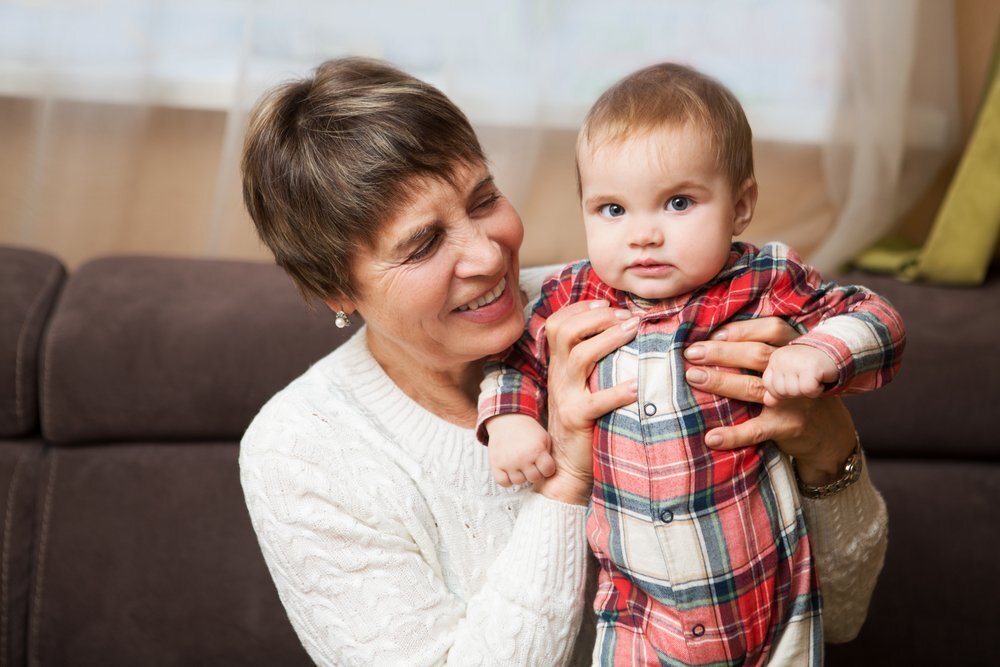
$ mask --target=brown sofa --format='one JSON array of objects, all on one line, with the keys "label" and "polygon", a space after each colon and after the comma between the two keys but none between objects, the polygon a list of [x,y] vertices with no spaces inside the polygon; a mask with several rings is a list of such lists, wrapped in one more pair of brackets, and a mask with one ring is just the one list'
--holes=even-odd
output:
[{"label": "brown sofa", "polygon": [[[293,665],[310,663],[286,619],[259,552],[243,503],[236,462],[241,432],[266,398],[346,338],[326,311],[310,312],[276,267],[243,262],[117,256],[90,262],[68,276],[56,258],[24,249],[0,248],[0,511],[4,521],[0,547],[0,665]],[[828,648],[830,665],[908,665],[987,664],[996,660],[990,632],[1000,619],[991,602],[1000,597],[1000,561],[992,552],[1000,543],[1000,465],[990,404],[1000,396],[1000,351],[993,328],[1000,314],[1000,276],[978,290],[948,290],[865,276],[859,280],[886,294],[904,314],[910,335],[903,372],[893,385],[873,395],[850,399],[875,478],[890,507],[890,549],[866,625],[856,642]]]}]

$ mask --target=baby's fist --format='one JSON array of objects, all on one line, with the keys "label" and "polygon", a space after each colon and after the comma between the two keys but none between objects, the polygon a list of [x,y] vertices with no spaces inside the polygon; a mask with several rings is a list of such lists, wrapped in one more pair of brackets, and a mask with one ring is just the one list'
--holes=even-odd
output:
[{"label": "baby's fist", "polygon": [[815,348],[803,345],[788,345],[773,352],[762,378],[765,390],[764,401],[765,405],[772,406],[782,399],[801,397],[815,398],[823,393],[825,384],[835,382],[839,374],[835,362],[825,353]]}]

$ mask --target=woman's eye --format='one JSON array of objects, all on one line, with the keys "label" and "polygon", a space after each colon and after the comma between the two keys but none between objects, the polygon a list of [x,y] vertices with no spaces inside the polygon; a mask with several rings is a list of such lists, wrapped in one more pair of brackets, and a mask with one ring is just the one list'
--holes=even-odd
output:
[{"label": "woman's eye", "polygon": [[675,196],[670,199],[667,204],[667,209],[671,211],[681,212],[687,210],[693,203],[689,197],[683,196]]},{"label": "woman's eye", "polygon": [[440,234],[435,234],[427,239],[421,246],[407,257],[407,262],[414,262],[422,260],[432,254],[438,245],[440,238]]},{"label": "woman's eye", "polygon": [[473,212],[488,212],[497,202],[500,198],[500,194],[498,192],[494,192],[484,199],[475,204],[473,208]]},{"label": "woman's eye", "polygon": [[613,203],[607,204],[600,207],[599,214],[605,217],[619,217],[625,214],[625,208],[619,204]]}]

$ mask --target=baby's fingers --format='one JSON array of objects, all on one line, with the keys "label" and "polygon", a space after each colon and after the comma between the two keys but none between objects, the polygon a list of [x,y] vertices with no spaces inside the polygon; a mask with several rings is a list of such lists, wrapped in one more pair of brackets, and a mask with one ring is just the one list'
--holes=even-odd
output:
[{"label": "baby's fingers", "polygon": [[764,392],[762,401],[765,406],[770,407],[775,407],[782,399],[769,391],[765,390]]},{"label": "baby's fingers", "polygon": [[815,398],[822,395],[824,388],[823,386],[817,377],[810,375],[804,375],[799,377],[799,387],[800,395],[811,398]]},{"label": "baby's fingers", "polygon": [[493,475],[495,480],[501,487],[508,488],[512,486],[512,483],[508,474],[505,470],[497,468],[493,468]]},{"label": "baby's fingers", "polygon": [[515,469],[507,472],[511,484],[516,485],[524,484],[527,480],[525,474],[519,469]]},{"label": "baby's fingers", "polygon": [[556,462],[549,452],[544,452],[535,462],[535,466],[542,477],[551,477],[556,471]]}]

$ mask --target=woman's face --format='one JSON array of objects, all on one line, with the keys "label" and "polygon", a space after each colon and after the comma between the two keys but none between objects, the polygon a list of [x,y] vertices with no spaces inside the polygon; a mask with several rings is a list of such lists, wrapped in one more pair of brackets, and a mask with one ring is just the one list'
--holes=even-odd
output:
[{"label": "woman's face", "polygon": [[405,370],[400,365],[446,370],[502,351],[516,340],[524,327],[518,285],[518,251],[524,235],[521,220],[511,204],[500,194],[485,164],[458,168],[453,184],[437,179],[417,179],[415,193],[383,227],[376,247],[358,254],[353,263],[353,272],[360,296],[345,307],[358,310],[368,326],[368,342],[374,354],[387,369]]}]

